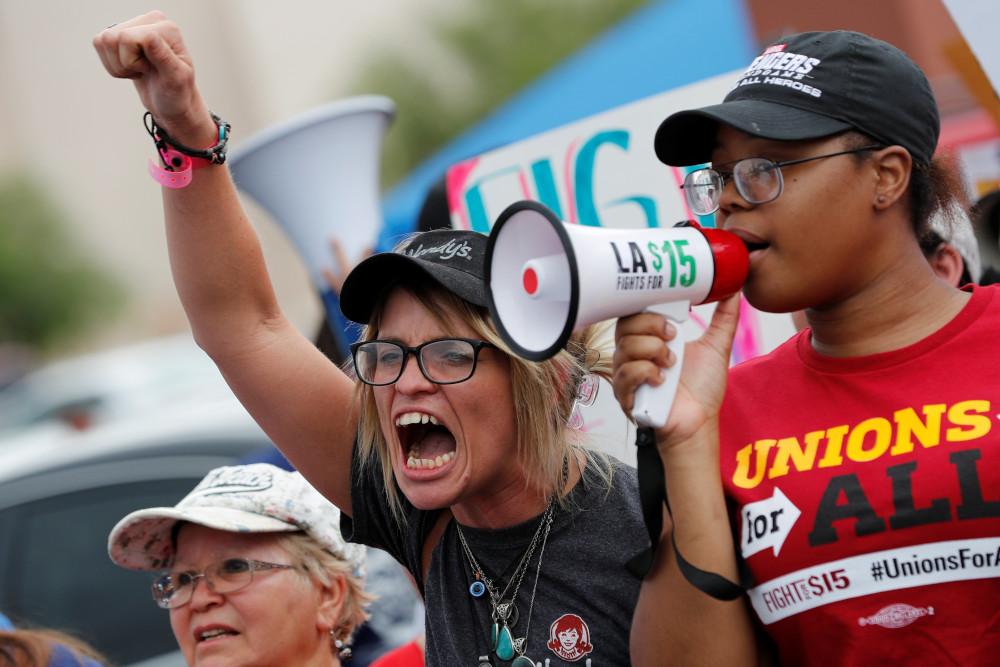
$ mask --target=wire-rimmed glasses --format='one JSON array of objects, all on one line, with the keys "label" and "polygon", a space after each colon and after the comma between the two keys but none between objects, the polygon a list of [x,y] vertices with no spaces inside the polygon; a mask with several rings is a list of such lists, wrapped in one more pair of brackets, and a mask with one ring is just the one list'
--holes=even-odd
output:
[{"label": "wire-rimmed glasses", "polygon": [[700,216],[711,215],[719,209],[723,189],[727,178],[732,178],[740,195],[750,204],[763,204],[775,200],[783,192],[783,178],[781,168],[787,166],[825,158],[871,150],[880,150],[885,147],[877,144],[823,155],[780,162],[761,157],[751,157],[732,162],[732,172],[723,172],[713,168],[701,168],[687,174],[681,187],[684,191],[687,204],[693,213]]},{"label": "wire-rimmed glasses", "polygon": [[497,347],[486,341],[462,338],[442,338],[425,342],[415,347],[405,346],[397,342],[384,340],[354,342],[350,347],[357,375],[363,383],[375,386],[394,384],[401,376],[409,355],[415,356],[423,376],[431,382],[442,385],[460,383],[470,378],[475,371],[480,350],[486,347],[493,348]]},{"label": "wire-rimmed glasses", "polygon": [[172,609],[182,606],[190,601],[199,578],[203,578],[210,591],[219,594],[233,593],[248,587],[253,581],[253,573],[279,569],[295,569],[294,565],[277,564],[237,557],[231,557],[210,563],[201,574],[186,572],[169,572],[155,579],[152,585],[152,595],[158,606],[164,609]]}]

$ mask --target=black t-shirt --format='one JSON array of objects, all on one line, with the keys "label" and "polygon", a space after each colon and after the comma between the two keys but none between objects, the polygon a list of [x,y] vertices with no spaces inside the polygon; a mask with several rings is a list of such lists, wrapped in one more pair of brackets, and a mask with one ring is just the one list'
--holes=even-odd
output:
[{"label": "black t-shirt", "polygon": [[[612,458],[613,479],[610,489],[588,472],[555,510],[547,542],[537,545],[515,599],[519,620],[510,628],[514,638],[523,637],[530,622],[524,655],[544,667],[570,664],[603,667],[629,665],[629,632],[641,582],[625,570],[625,563],[649,545],[641,513],[635,469]],[[428,666],[461,664],[478,665],[477,657],[490,654],[492,610],[488,594],[474,598],[468,590],[475,578],[458,536],[454,520],[450,520],[432,554],[425,582],[420,570],[423,544],[441,511],[418,511],[403,498],[405,526],[393,519],[387,504],[380,471],[357,469],[357,456],[352,471],[352,518],[342,514],[341,527],[345,538],[387,550],[413,574],[424,596],[426,612],[426,662]],[[504,589],[542,520],[541,514],[521,524],[496,531],[461,527],[474,557],[498,589]],[[492,665],[509,665],[494,654]],[[588,469],[599,464],[591,460]]]}]

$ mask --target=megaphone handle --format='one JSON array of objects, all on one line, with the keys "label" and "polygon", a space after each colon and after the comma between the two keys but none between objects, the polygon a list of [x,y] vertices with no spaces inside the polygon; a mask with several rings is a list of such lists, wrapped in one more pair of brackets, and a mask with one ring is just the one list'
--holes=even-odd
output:
[{"label": "megaphone handle", "polygon": [[636,391],[632,416],[638,424],[658,429],[665,425],[675,397],[681,371],[684,353],[685,340],[680,326],[687,320],[690,307],[690,302],[669,302],[650,307],[648,311],[660,313],[675,324],[678,332],[674,339],[667,343],[668,347],[675,354],[676,363],[665,371],[665,381],[656,387],[644,383]]}]

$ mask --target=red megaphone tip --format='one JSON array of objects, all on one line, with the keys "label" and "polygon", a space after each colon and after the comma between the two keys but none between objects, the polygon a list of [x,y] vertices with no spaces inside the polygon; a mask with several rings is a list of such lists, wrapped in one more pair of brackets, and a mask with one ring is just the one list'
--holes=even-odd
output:
[{"label": "red megaphone tip", "polygon": [[709,243],[715,263],[714,280],[710,292],[702,303],[708,303],[723,299],[739,291],[745,283],[749,267],[749,258],[746,246],[742,240],[733,233],[713,228],[700,228]]}]

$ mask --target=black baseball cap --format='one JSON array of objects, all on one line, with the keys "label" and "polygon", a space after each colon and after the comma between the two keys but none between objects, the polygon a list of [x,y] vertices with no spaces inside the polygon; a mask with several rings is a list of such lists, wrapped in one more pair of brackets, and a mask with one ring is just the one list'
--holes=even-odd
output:
[{"label": "black baseball cap", "polygon": [[940,127],[938,107],[925,74],[904,52],[885,42],[855,31],[805,32],[784,37],[765,49],[741,75],[721,104],[672,114],[659,127],[653,144],[658,158],[668,165],[685,166],[708,162],[719,123],[724,124],[751,135],[774,140],[800,140],[815,139],[855,129],[887,145],[903,145],[918,164],[929,165],[937,144]]},{"label": "black baseball cap", "polygon": [[428,278],[453,294],[474,305],[486,307],[485,254],[488,237],[481,233],[467,230],[443,229],[414,234],[405,245],[391,252],[379,253],[360,262],[347,276],[340,294],[340,307],[345,317],[357,323],[368,323],[375,307],[393,285],[421,276]]}]

